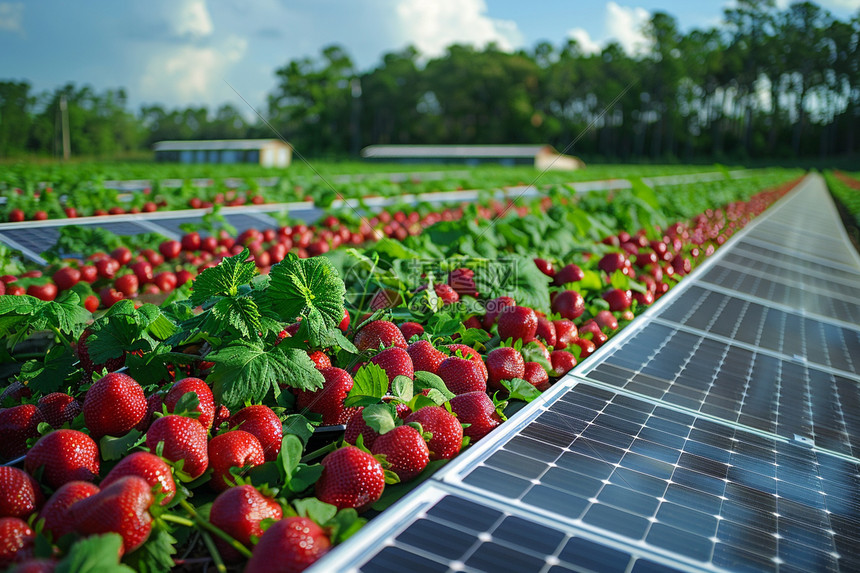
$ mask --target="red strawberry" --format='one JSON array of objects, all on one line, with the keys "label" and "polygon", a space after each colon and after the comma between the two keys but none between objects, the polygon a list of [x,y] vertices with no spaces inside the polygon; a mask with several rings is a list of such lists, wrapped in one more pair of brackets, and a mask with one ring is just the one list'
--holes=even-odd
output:
[{"label": "red strawberry", "polygon": [[562,286],[567,283],[577,282],[583,279],[585,275],[581,268],[578,265],[571,263],[559,270],[554,277],[554,284],[558,286]]},{"label": "red strawberry", "polygon": [[322,461],[323,471],[315,486],[317,497],[322,501],[334,505],[340,509],[354,508],[361,513],[380,498],[385,484],[385,475],[381,463],[369,453],[352,446],[347,446],[330,453]]},{"label": "red strawberry", "polygon": [[551,359],[550,353],[547,347],[541,341],[536,339],[529,343],[528,348],[531,349],[537,349],[541,353],[548,365]]},{"label": "red strawberry", "polygon": [[265,573],[278,572],[289,573],[302,571],[315,562],[329,550],[331,543],[323,529],[308,518],[298,517],[288,517],[272,525],[261,537],[245,569],[245,573]]},{"label": "red strawberry", "polygon": [[611,311],[623,311],[630,307],[632,300],[632,294],[630,290],[612,289],[603,294],[603,299],[608,302]]},{"label": "red strawberry", "polygon": [[[474,328],[483,330],[483,325],[481,320],[476,316],[471,316],[463,322],[465,328],[470,329]],[[459,337],[459,334],[454,335]]]},{"label": "red strawberry", "polygon": [[0,568],[4,568],[11,565],[16,562],[24,561],[32,556],[35,542],[35,535],[31,528],[23,520],[13,517],[4,517],[0,519]]},{"label": "red strawberry", "polygon": [[549,377],[543,366],[536,362],[526,362],[524,366],[525,368],[525,372],[523,378],[525,380],[538,389],[542,391],[549,387]]},{"label": "red strawberry", "polygon": [[457,291],[447,284],[437,284],[433,286],[437,296],[442,302],[444,307],[458,302],[460,297]]},{"label": "red strawberry", "polygon": [[449,459],[457,455],[461,449],[463,438],[463,428],[459,420],[442,406],[426,406],[411,414],[404,420],[407,424],[415,422],[420,423],[424,432],[430,433],[431,437],[427,444],[430,454],[430,460]]},{"label": "red strawberry", "polygon": [[363,351],[371,349],[377,349],[381,346],[385,348],[393,346],[406,349],[407,345],[402,333],[395,324],[389,321],[379,320],[367,323],[355,336],[353,341],[358,350]]},{"label": "red strawberry", "polygon": [[537,268],[545,275],[551,278],[555,276],[556,272],[552,263],[552,262],[546,260],[541,258],[535,258],[534,262]]},{"label": "red strawberry", "polygon": [[53,488],[57,488],[69,481],[93,481],[98,474],[100,465],[98,446],[91,437],[80,431],[69,429],[60,429],[45,435],[30,449],[25,458],[25,470],[33,476],[39,468],[44,467],[44,472],[41,477],[44,483]]},{"label": "red strawberry", "polygon": [[422,472],[429,462],[429,449],[421,433],[414,427],[407,425],[400,425],[376,438],[371,452],[375,455],[384,455],[390,466],[390,470],[396,473],[402,482],[409,481]]},{"label": "red strawberry", "polygon": [[94,437],[108,436],[122,436],[135,427],[143,419],[148,405],[142,388],[135,380],[126,374],[113,372],[108,374],[93,384],[86,393],[83,405],[84,421]]},{"label": "red strawberry", "polygon": [[73,420],[82,410],[82,404],[71,396],[65,393],[60,392],[56,392],[44,396],[38,400],[38,406],[46,422],[56,429]]},{"label": "red strawberry", "polygon": [[149,452],[137,451],[123,458],[107,475],[100,484],[100,488],[105,488],[114,482],[126,476],[135,476],[145,479],[156,494],[161,493],[166,495],[160,505],[165,505],[172,500],[176,492],[176,485],[169,465],[161,458]]},{"label": "red strawberry", "polygon": [[388,289],[380,289],[373,296],[369,304],[371,310],[374,311],[397,307],[403,302],[399,292]]},{"label": "red strawberry", "polygon": [[581,338],[590,338],[594,344],[598,349],[608,339],[607,335],[603,333],[599,325],[592,318],[584,323],[579,328],[579,334]]},{"label": "red strawberry", "polygon": [[474,278],[474,270],[465,268],[458,268],[450,271],[448,278],[448,284],[456,291],[459,296],[470,296],[474,298],[478,297],[477,287]]},{"label": "red strawberry", "polygon": [[230,487],[234,479],[229,470],[234,467],[241,469],[250,466],[262,465],[265,461],[265,457],[262,446],[255,436],[243,430],[233,430],[213,437],[208,446],[209,464],[213,471],[210,485],[217,491],[222,491]]},{"label": "red strawberry", "polygon": [[506,307],[517,305],[512,297],[502,296],[491,300],[486,303],[486,313],[483,320],[484,329],[489,331],[496,322],[499,315]]},{"label": "red strawberry", "polygon": [[228,421],[231,416],[230,410],[222,404],[216,407],[214,420],[213,421],[213,428],[219,428],[223,423]]},{"label": "red strawberry", "polygon": [[605,310],[601,310],[595,315],[594,319],[601,328],[601,329],[605,328],[609,330],[615,330],[618,328],[618,324],[617,320],[613,314],[609,311]]},{"label": "red strawberry", "polygon": [[27,453],[27,439],[39,437],[38,424],[45,421],[41,412],[34,404],[23,404],[0,411],[0,456],[5,460],[16,458]]},{"label": "red strawberry", "polygon": [[272,461],[276,459],[281,449],[283,434],[282,422],[272,409],[264,405],[251,405],[240,410],[229,419],[229,426],[249,433],[256,437],[263,449],[266,461]]},{"label": "red strawberry", "polygon": [[173,412],[180,398],[185,394],[189,392],[193,392],[197,394],[199,404],[196,410],[201,415],[196,419],[206,430],[211,429],[214,418],[215,408],[213,393],[206,382],[198,378],[190,377],[176,381],[170,389],[164,399],[164,404],[167,408],[168,412]]},{"label": "red strawberry", "polygon": [[578,330],[575,324],[570,319],[562,319],[552,321],[556,331],[556,343],[553,347],[557,350],[563,350],[573,343],[573,342],[578,336]]},{"label": "red strawberry", "polygon": [[147,431],[154,418],[153,414],[156,412],[162,412],[162,410],[164,395],[160,393],[154,393],[147,398],[147,406],[146,411],[142,419],[135,427],[136,430],[143,432]]},{"label": "red strawberry", "polygon": [[427,340],[418,340],[412,344],[406,349],[412,361],[414,371],[424,371],[436,373],[441,362],[446,358],[445,354],[438,350]]},{"label": "red strawberry", "polygon": [[501,419],[496,411],[495,406],[489,396],[484,392],[470,392],[456,396],[449,401],[452,410],[456,415],[461,424],[471,424],[463,430],[464,435],[469,436],[474,442],[482,438],[501,423]]},{"label": "red strawberry", "polygon": [[482,363],[455,356],[451,356],[445,359],[440,365],[437,372],[438,376],[444,381],[447,388],[455,394],[460,394],[477,391],[485,392],[488,375]]},{"label": "red strawberry", "polygon": [[44,530],[51,533],[53,541],[57,541],[62,537],[75,531],[74,524],[71,520],[68,513],[70,507],[79,501],[96,494],[100,491],[99,487],[92,483],[84,481],[70,481],[61,486],[48,500],[39,514],[39,519],[45,519]]},{"label": "red strawberry", "polygon": [[393,347],[382,351],[370,359],[370,362],[379,366],[385,371],[389,381],[389,386],[396,376],[402,375],[412,379],[414,376],[413,364],[409,354],[403,348]]},{"label": "red strawberry", "polygon": [[561,350],[554,350],[551,354],[551,362],[553,369],[553,375],[557,377],[562,376],[572,369],[577,364],[575,356],[569,352]]},{"label": "red strawberry", "polygon": [[408,341],[414,336],[420,336],[424,334],[424,329],[422,325],[416,322],[406,322],[399,325],[399,329],[400,329],[403,335],[405,340]]},{"label": "red strawberry", "polygon": [[12,517],[25,518],[37,510],[44,503],[44,498],[37,482],[29,475],[20,469],[8,466],[0,466],[0,517]]},{"label": "red strawberry", "polygon": [[534,339],[538,323],[536,313],[531,308],[519,306],[510,306],[503,309],[498,318],[498,333],[502,341],[512,338],[514,341],[522,340],[524,344],[529,342]]},{"label": "red strawberry", "polygon": [[77,348],[78,357],[87,379],[91,378],[93,373],[106,368],[110,373],[120,369],[125,363],[125,355],[111,359],[103,364],[95,364],[90,358],[86,341],[92,335],[92,331],[85,329],[82,333],[78,341]]},{"label": "red strawberry", "polygon": [[593,354],[596,349],[595,343],[588,339],[582,338],[577,338],[573,343],[580,348],[580,359],[585,358]]},{"label": "red strawberry", "polygon": [[[212,505],[209,518],[211,523],[250,549],[253,545],[252,536],[259,538],[264,534],[261,528],[261,522],[266,519],[281,520],[283,516],[283,511],[279,503],[273,499],[262,494],[253,485],[240,485],[226,490],[218,495]],[[216,537],[216,543],[224,559],[231,561],[237,561],[241,559],[241,555],[234,549]]]},{"label": "red strawberry", "polygon": [[163,455],[166,459],[175,462],[184,460],[182,470],[190,475],[193,480],[203,474],[209,465],[207,437],[207,432],[196,420],[184,416],[174,415],[169,415],[157,419],[153,422],[147,432],[146,439],[146,447],[154,453],[159,442],[164,442]]},{"label": "red strawberry", "polygon": [[543,316],[538,316],[538,323],[535,336],[543,340],[549,346],[556,346],[557,342],[557,335],[554,324],[545,317]]},{"label": "red strawberry", "polygon": [[344,309],[343,317],[338,327],[342,332],[346,332],[348,330],[350,323],[350,316],[348,310]]},{"label": "red strawberry", "polygon": [[317,350],[309,353],[309,356],[314,363],[317,369],[320,369],[332,366],[331,360],[326,354],[321,351]]},{"label": "red strawberry", "polygon": [[524,360],[520,352],[511,347],[501,347],[495,349],[488,354],[485,361],[488,371],[488,387],[493,390],[499,390],[503,388],[501,381],[516,378],[523,378],[525,371]]},{"label": "red strawberry", "polygon": [[130,553],[146,541],[151,531],[152,519],[149,510],[154,500],[150,485],[142,478],[135,476],[125,476],[95,494],[79,501],[69,508],[69,517],[75,524],[75,530],[85,535],[109,533],[118,533],[123,539],[122,553]]},{"label": "red strawberry", "polygon": [[363,407],[359,407],[349,420],[346,425],[344,436],[344,442],[353,445],[357,443],[358,436],[361,435],[363,444],[366,448],[371,449],[375,441],[380,435],[367,424],[363,417]]},{"label": "red strawberry", "polygon": [[343,403],[354,383],[352,377],[344,370],[335,367],[331,367],[320,370],[325,380],[323,389],[315,391],[300,390],[297,399],[297,406],[322,415],[322,424],[327,425],[345,424],[356,408],[346,408]]},{"label": "red strawberry", "polygon": [[565,290],[556,295],[551,304],[551,309],[553,313],[560,314],[563,318],[574,320],[583,314],[585,307],[585,303],[583,297],[578,292],[570,290]]}]

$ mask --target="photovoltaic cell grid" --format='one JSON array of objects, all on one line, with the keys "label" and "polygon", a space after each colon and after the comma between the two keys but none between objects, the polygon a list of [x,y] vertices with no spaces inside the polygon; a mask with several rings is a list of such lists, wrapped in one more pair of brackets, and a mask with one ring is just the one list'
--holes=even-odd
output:
[{"label": "photovoltaic cell grid", "polygon": [[803,269],[808,272],[819,274],[825,277],[834,278],[844,281],[860,281],[860,269],[852,269],[840,264],[831,264],[819,261],[813,261],[811,257],[796,256],[789,251],[781,251],[775,246],[764,246],[745,239],[732,246],[732,252],[754,256],[775,264]]},{"label": "photovoltaic cell grid", "polygon": [[573,387],[516,434],[509,434],[476,464],[447,473],[446,481],[568,524],[597,531],[609,538],[662,554],[694,569],[729,571],[856,571],[860,566],[860,502],[856,496],[860,475],[857,464],[786,441],[765,437],[659,405],[594,387],[584,382]]},{"label": "photovoltaic cell grid", "polygon": [[[13,229],[4,229],[0,234],[11,239],[23,247],[29,249],[35,253],[42,253],[49,247],[55,244],[60,235],[60,227],[54,226],[39,226],[36,225]],[[96,224],[91,224],[86,226],[97,226],[119,235],[135,235],[152,232],[152,229],[137,224],[133,222],[100,222]],[[69,253],[74,255],[79,253]]]}]

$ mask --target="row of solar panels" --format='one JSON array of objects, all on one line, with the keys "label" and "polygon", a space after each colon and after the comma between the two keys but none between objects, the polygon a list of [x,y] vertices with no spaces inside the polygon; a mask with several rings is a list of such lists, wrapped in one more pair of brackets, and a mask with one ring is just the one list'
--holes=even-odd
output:
[{"label": "row of solar panels", "polygon": [[860,258],[850,245],[821,178],[811,175],[793,192],[729,242],[694,273],[570,375],[364,528],[360,533],[317,563],[311,571],[410,571],[621,572],[686,571],[860,571],[860,289]]}]

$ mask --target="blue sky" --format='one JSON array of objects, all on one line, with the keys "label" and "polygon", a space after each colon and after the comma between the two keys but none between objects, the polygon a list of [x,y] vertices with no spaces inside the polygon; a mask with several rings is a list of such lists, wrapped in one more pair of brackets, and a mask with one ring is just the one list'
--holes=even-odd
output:
[{"label": "blue sky", "polygon": [[[161,103],[170,107],[197,104],[215,106],[226,101],[244,105],[225,80],[254,105],[264,105],[266,93],[275,86],[274,70],[293,58],[316,55],[323,46],[337,42],[345,47],[363,71],[378,63],[380,55],[414,43],[424,54],[435,55],[453,41],[481,46],[492,40],[507,49],[530,47],[542,39],[557,45],[572,36],[586,48],[597,49],[613,38],[630,50],[636,49],[641,24],[656,10],[674,14],[683,29],[716,25],[732,0],[686,0],[682,2],[656,2],[649,0],[360,0],[157,0],[139,1],[91,0],[83,4],[61,0],[0,0],[0,79],[28,80],[37,90],[51,89],[67,82],[86,83],[98,89],[126,87],[134,110],[142,103]],[[860,0],[818,0],[820,4],[843,19],[860,9]]]}]

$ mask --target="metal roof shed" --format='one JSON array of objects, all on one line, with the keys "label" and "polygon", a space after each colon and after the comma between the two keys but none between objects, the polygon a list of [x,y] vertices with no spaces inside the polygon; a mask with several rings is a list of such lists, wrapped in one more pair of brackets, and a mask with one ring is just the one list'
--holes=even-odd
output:
[{"label": "metal roof shed", "polygon": [[185,163],[259,164],[264,167],[286,167],[291,163],[292,148],[289,144],[277,139],[249,139],[245,140],[160,141],[153,145],[157,161]]},{"label": "metal roof shed", "polygon": [[498,163],[503,165],[532,164],[539,168],[576,169],[585,166],[578,158],[559,154],[551,145],[372,145],[362,149],[361,156],[366,159],[381,161],[395,161],[409,163],[431,162],[436,163],[465,163],[471,165],[482,163]]}]

